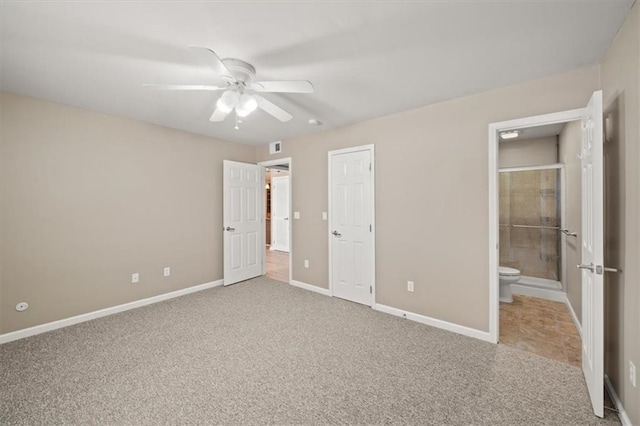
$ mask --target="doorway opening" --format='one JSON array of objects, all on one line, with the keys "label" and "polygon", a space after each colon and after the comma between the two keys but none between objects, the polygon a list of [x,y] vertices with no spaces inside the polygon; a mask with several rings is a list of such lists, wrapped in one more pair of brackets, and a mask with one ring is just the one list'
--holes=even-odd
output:
[{"label": "doorway opening", "polygon": [[272,279],[287,283],[291,283],[291,243],[292,237],[291,220],[291,189],[292,185],[291,164],[291,158],[259,163],[264,169],[264,229],[265,240],[264,250],[265,258],[263,274]]},{"label": "doorway opening", "polygon": [[[499,171],[499,278],[500,292],[499,315],[499,342],[517,348],[579,367],[581,363],[581,338],[578,330],[579,322],[573,308],[581,303],[580,275],[576,267],[568,271],[567,265],[580,263],[580,245],[577,238],[581,220],[580,211],[580,122],[573,122],[527,129],[531,132],[544,130],[551,135],[527,139],[525,130],[519,142],[500,142],[499,154],[501,167]],[[566,199],[574,200],[578,201],[567,204]],[[541,165],[530,164],[553,162]]]},{"label": "doorway opening", "polygon": [[[499,315],[499,341],[507,345],[576,366],[581,366],[581,341],[572,304],[579,303],[580,277],[576,269],[569,272],[570,283],[567,282],[567,262],[580,263],[577,231],[580,226],[580,203],[566,204],[566,198],[580,197],[580,170],[579,165],[580,133],[574,131],[579,122],[563,123],[545,131],[551,135],[540,137],[527,137],[525,130],[518,141],[500,142],[499,197],[499,276],[500,292]],[[571,194],[567,193],[567,168],[570,173],[569,179]],[[545,130],[544,127],[528,129],[531,133]]]},{"label": "doorway opening", "polygon": [[579,307],[581,301],[580,274],[575,268],[568,271],[567,263],[579,264],[581,255],[577,232],[581,227],[581,171],[580,167],[581,135],[580,121],[575,120],[515,129],[498,134],[498,217],[499,333],[498,338],[501,343],[576,366],[581,366],[581,339],[578,330],[579,324],[573,306]]}]

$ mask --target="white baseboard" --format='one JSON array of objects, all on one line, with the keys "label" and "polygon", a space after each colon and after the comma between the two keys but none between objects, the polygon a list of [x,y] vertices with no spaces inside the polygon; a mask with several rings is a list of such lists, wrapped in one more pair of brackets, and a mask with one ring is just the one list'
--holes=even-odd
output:
[{"label": "white baseboard", "polygon": [[622,403],[617,394],[608,376],[605,373],[604,379],[605,387],[618,413],[619,418],[623,426],[633,426],[631,421],[623,407]]},{"label": "white baseboard", "polygon": [[382,312],[404,318],[424,324],[452,332],[479,339],[488,342],[492,342],[490,333],[452,323],[418,314],[379,304],[374,304],[373,309]]},{"label": "white baseboard", "polygon": [[582,339],[582,330],[580,322],[567,296],[564,301],[570,313],[577,330],[579,334],[581,339]]},{"label": "white baseboard", "polygon": [[561,302],[565,303],[566,296],[565,292],[549,289],[529,286],[525,285],[521,285],[517,283],[513,283],[515,284],[511,284],[511,290],[513,294],[517,294],[522,295],[540,298],[552,301]]},{"label": "white baseboard", "polygon": [[36,326],[0,335],[0,344],[6,343],[39,334],[95,319],[106,316],[167,300],[222,285],[224,280],[220,280],[214,281],[159,295],[103,309]]},{"label": "white baseboard", "polygon": [[[374,310],[404,318],[438,328],[486,341],[491,342],[489,333],[448,322],[402,310],[384,305],[374,303],[372,307]],[[297,287],[322,294],[326,296],[330,296],[330,290],[294,280],[291,280],[290,284]]]},{"label": "white baseboard", "polygon": [[290,280],[290,285],[321,294],[326,296],[330,296],[330,294],[329,289],[322,288],[317,286],[298,281],[294,280]]}]

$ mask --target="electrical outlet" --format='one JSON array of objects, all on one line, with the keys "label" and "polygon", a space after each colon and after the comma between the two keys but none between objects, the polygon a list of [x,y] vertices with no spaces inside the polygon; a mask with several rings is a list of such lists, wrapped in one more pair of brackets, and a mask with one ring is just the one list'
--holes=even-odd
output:
[{"label": "electrical outlet", "polygon": [[412,281],[407,281],[407,291],[412,292],[414,292],[414,282]]},{"label": "electrical outlet", "polygon": [[304,266],[305,268],[309,268],[309,260],[306,260],[305,258],[304,262]]},{"label": "electrical outlet", "polygon": [[164,267],[163,273],[164,277],[167,277],[171,275],[171,272],[170,267]]},{"label": "electrical outlet", "polygon": [[134,283],[138,283],[139,281],[139,273],[133,273],[131,277],[131,282]]},{"label": "electrical outlet", "polygon": [[636,369],[634,364],[631,360],[629,363],[629,378],[633,387],[635,388],[636,386]]},{"label": "electrical outlet", "polygon": [[293,213],[294,219],[300,219],[301,216],[299,211],[294,211]]}]

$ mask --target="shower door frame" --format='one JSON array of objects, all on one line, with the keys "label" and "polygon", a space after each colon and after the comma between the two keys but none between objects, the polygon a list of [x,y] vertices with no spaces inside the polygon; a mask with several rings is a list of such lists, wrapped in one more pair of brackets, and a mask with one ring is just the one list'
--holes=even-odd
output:
[{"label": "shower door frame", "polygon": [[[539,293],[538,297],[548,298],[556,301],[560,301],[564,302],[566,291],[567,270],[566,257],[566,240],[567,236],[560,231],[560,276],[561,290],[554,290],[525,283],[516,283],[531,289],[530,296],[535,296]],[[555,163],[553,164],[530,166],[499,168],[498,173],[502,173],[526,171],[546,170],[557,169],[560,171],[560,189],[561,193],[560,202],[560,229],[566,229],[566,177],[565,164],[561,163]],[[544,279],[548,282],[553,280]]]}]

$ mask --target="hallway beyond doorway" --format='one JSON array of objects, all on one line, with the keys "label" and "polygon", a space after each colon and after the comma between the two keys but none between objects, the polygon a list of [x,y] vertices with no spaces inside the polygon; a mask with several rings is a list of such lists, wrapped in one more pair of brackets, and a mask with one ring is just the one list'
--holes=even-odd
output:
[{"label": "hallway beyond doorway", "polygon": [[267,245],[266,254],[266,277],[282,282],[289,283],[289,253],[275,250],[270,250]]}]

